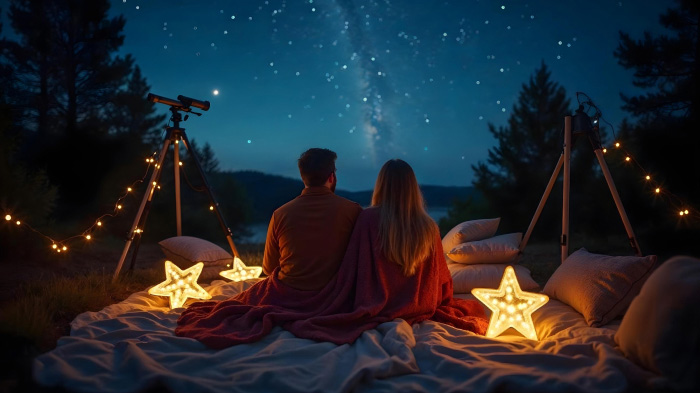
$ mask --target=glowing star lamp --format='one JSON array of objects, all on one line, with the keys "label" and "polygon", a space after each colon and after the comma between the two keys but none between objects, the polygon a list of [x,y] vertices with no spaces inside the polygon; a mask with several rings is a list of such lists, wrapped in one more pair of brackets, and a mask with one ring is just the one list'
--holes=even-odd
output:
[{"label": "glowing star lamp", "polygon": [[486,337],[497,337],[511,326],[529,339],[538,340],[531,314],[549,301],[548,296],[541,294],[521,291],[513,266],[507,266],[498,289],[475,288],[470,292],[492,311],[488,329],[486,333]]},{"label": "glowing star lamp", "polygon": [[202,271],[204,264],[200,262],[183,271],[170,261],[165,260],[165,265],[166,281],[156,285],[148,290],[148,294],[159,296],[169,296],[171,309],[182,307],[188,298],[199,299],[203,300],[210,299],[211,295],[198,284],[197,280]]},{"label": "glowing star lamp", "polygon": [[246,266],[238,257],[234,257],[233,268],[229,270],[221,271],[219,274],[224,277],[233,281],[241,281],[252,278],[256,278],[260,276],[262,272],[262,267],[258,266]]}]

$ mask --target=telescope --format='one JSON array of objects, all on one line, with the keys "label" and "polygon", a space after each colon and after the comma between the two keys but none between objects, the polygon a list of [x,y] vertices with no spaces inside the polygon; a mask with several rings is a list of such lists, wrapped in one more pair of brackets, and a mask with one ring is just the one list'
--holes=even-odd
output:
[{"label": "telescope", "polygon": [[193,107],[200,109],[204,111],[208,111],[210,107],[210,101],[204,101],[188,97],[182,95],[178,95],[177,99],[173,99],[149,93],[146,100],[156,103],[160,103],[168,105],[174,107],[182,109],[187,109]]}]

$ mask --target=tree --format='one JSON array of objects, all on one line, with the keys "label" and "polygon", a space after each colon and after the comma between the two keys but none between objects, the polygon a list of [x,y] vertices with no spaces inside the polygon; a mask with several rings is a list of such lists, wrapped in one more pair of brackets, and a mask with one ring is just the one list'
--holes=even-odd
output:
[{"label": "tree", "polygon": [[700,144],[699,121],[700,113],[700,42],[698,35],[700,20],[700,3],[690,0],[677,0],[675,7],[667,10],[658,20],[668,33],[655,36],[645,31],[643,39],[635,40],[625,33],[620,31],[620,43],[614,54],[623,68],[634,70],[634,84],[645,91],[641,94],[632,96],[622,95],[625,109],[636,118],[636,124],[627,125],[629,137],[625,144],[656,181],[663,182],[661,197],[669,196],[665,200],[666,207],[648,204],[644,208],[650,238],[660,250],[672,247],[677,252],[695,243],[700,230],[698,207],[690,205],[696,214],[692,216],[695,220],[678,220],[678,210],[689,207],[689,203],[700,201],[700,183],[691,176],[700,172],[700,160],[693,159]]},{"label": "tree", "polygon": [[[488,214],[501,216],[501,231],[524,231],[529,224],[562,151],[564,117],[571,115],[570,102],[563,87],[550,80],[550,74],[544,62],[527,83],[523,84],[521,92],[506,125],[497,128],[489,123],[489,129],[496,139],[496,147],[489,149],[487,162],[480,162],[473,166],[475,177],[473,184],[486,200]],[[589,199],[596,197],[590,188],[596,176],[592,169],[594,156],[589,144],[572,149],[571,171],[572,175],[571,190],[571,204],[579,207],[572,211],[572,217],[585,217],[591,206]],[[561,200],[560,187],[555,187],[538,222],[538,227],[560,230],[560,210],[553,209],[556,204],[553,199]]]},{"label": "tree", "polygon": [[[165,119],[161,116],[155,116],[154,104],[145,100],[148,86],[130,54],[120,58],[117,53],[124,40],[122,32],[125,22],[123,16],[108,18],[109,0],[11,0],[9,18],[18,38],[17,43],[3,39],[1,63],[11,69],[12,77],[9,87],[13,92],[16,112],[14,128],[22,129],[21,153],[31,168],[45,169],[52,183],[59,187],[60,202],[57,214],[72,217],[80,210],[89,210],[105,205],[97,198],[105,187],[95,187],[96,182],[114,186],[123,182],[123,167],[129,165],[129,160],[142,157],[150,148],[144,145],[144,139],[150,137],[157,123]],[[114,178],[110,178],[112,173],[122,173]]]},{"label": "tree", "polygon": [[89,114],[100,108],[123,83],[131,69],[132,61],[130,57],[123,58],[113,55],[123,43],[124,37],[121,33],[126,20],[121,16],[108,20],[107,15],[110,6],[108,0],[57,0],[53,1],[29,0],[12,0],[9,11],[12,26],[21,41],[10,46],[8,55],[16,66],[15,74],[28,98],[24,105],[37,104],[37,129],[42,135],[48,127],[47,120],[50,114],[55,114],[59,125],[68,134],[87,131],[79,128],[80,123]]},{"label": "tree", "polygon": [[146,99],[151,88],[143,76],[139,67],[135,65],[124,87],[116,92],[109,102],[104,116],[108,127],[107,131],[111,133],[123,134],[131,136],[138,140],[143,140],[150,144],[154,142],[160,144],[160,127],[166,118],[166,114],[155,115],[156,104]]},{"label": "tree", "polygon": [[660,16],[660,22],[669,32],[674,32],[675,36],[661,35],[655,38],[648,32],[644,32],[644,38],[636,42],[626,33],[620,31],[620,42],[614,54],[618,59],[619,64],[628,69],[634,69],[634,85],[652,91],[636,96],[622,95],[625,109],[645,121],[678,117],[697,121],[700,111],[700,70],[698,64],[700,53],[700,43],[698,39],[698,25],[700,21],[700,5],[694,0],[675,0],[679,8],[669,9]]}]

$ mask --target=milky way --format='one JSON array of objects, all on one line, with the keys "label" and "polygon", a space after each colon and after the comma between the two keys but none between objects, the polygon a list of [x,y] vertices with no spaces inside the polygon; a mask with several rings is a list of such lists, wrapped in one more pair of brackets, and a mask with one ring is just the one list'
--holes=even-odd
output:
[{"label": "milky way", "polygon": [[301,152],[312,146],[328,147],[338,152],[339,188],[354,190],[370,189],[384,160],[398,156],[410,162],[422,184],[470,186],[473,164],[484,160],[495,141],[488,131],[488,124],[505,125],[522,86],[543,62],[552,70],[552,79],[563,85],[574,103],[576,90],[586,92],[615,126],[623,120],[619,92],[632,93],[631,74],[620,67],[613,55],[620,29],[640,38],[642,31],[658,29],[658,14],[673,3],[656,1],[619,2],[537,1],[314,0],[292,1],[277,0],[211,1],[119,0],[113,3],[111,15],[124,14],[127,20],[123,53],[132,53],[155,94],[174,97],[180,94],[211,101],[211,110],[185,124],[191,138],[211,144],[223,170],[251,169],[298,178],[295,162]]}]

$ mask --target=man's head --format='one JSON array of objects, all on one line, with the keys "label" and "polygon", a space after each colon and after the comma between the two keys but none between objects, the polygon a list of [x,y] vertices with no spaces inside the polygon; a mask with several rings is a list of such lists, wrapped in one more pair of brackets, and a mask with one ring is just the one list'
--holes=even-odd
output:
[{"label": "man's head", "polygon": [[328,149],[318,148],[311,148],[304,152],[298,160],[298,165],[301,177],[306,187],[324,186],[328,184],[329,188],[334,192],[337,180],[335,174],[335,161],[337,157],[336,153]]}]

